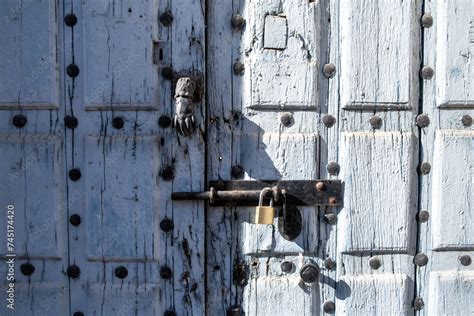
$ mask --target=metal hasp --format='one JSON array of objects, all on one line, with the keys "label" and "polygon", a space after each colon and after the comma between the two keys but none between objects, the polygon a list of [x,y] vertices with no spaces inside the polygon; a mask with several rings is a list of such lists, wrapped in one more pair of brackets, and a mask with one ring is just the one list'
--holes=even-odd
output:
[{"label": "metal hasp", "polygon": [[174,192],[171,196],[171,200],[209,200],[210,206],[254,206],[258,205],[261,190],[266,187],[277,188],[264,196],[268,198],[273,197],[276,205],[283,205],[283,193],[285,194],[286,204],[297,206],[335,206],[340,204],[342,200],[342,184],[340,180],[232,180],[230,181],[210,181],[209,186],[209,191],[199,192]]}]

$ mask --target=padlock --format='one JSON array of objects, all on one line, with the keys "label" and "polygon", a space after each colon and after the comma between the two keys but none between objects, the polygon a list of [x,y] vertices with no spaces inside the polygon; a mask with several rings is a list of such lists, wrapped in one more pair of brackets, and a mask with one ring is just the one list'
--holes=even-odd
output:
[{"label": "padlock", "polygon": [[273,224],[274,215],[273,198],[270,201],[270,206],[263,206],[263,199],[266,193],[273,190],[270,188],[265,188],[261,191],[259,199],[259,205],[256,207],[255,224]]}]

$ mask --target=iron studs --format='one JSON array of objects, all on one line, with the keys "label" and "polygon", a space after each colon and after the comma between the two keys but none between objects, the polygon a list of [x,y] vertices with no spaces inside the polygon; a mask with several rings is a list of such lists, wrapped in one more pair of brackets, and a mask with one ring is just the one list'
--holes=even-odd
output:
[{"label": "iron studs", "polygon": [[429,13],[425,13],[421,18],[421,25],[425,28],[430,28],[433,24],[433,18],[431,14]]},{"label": "iron studs", "polygon": [[289,127],[293,125],[294,123],[294,121],[293,114],[289,112],[283,112],[280,117],[280,121],[285,127]]},{"label": "iron studs", "polygon": [[173,221],[169,218],[164,218],[160,223],[160,228],[165,232],[169,232],[173,230],[174,229],[174,225]]},{"label": "iron studs", "polygon": [[325,259],[324,263],[324,267],[328,270],[330,271],[334,269],[336,264],[334,260],[332,258],[329,258]]},{"label": "iron studs", "polygon": [[326,168],[327,172],[331,175],[335,175],[339,173],[340,169],[340,167],[337,162],[331,161],[326,165]]},{"label": "iron studs", "polygon": [[292,272],[294,268],[294,264],[292,262],[288,261],[283,261],[280,266],[282,271],[282,272],[286,273],[290,273]]},{"label": "iron studs", "polygon": [[335,303],[332,301],[328,300],[323,303],[323,311],[328,314],[334,314],[335,312]]},{"label": "iron studs", "polygon": [[172,80],[174,76],[174,73],[172,68],[168,66],[166,66],[162,68],[161,73],[162,77],[167,80]]},{"label": "iron studs", "polygon": [[426,79],[428,80],[432,78],[434,74],[434,71],[432,67],[426,65],[424,66],[423,66],[420,72],[420,74],[421,78]]},{"label": "iron studs", "polygon": [[81,218],[78,214],[74,214],[70,216],[69,221],[71,225],[75,226],[79,226],[81,223]]},{"label": "iron studs", "polygon": [[243,75],[244,73],[245,67],[243,63],[241,62],[235,62],[233,68],[234,74],[237,75]]},{"label": "iron studs", "polygon": [[430,119],[428,115],[426,114],[421,114],[416,117],[416,122],[419,127],[422,128],[428,127],[430,124]]},{"label": "iron studs", "polygon": [[67,115],[69,116],[65,116],[64,120],[65,124],[66,127],[70,129],[75,129],[78,125],[78,121],[76,117]]},{"label": "iron studs", "polygon": [[124,119],[121,117],[114,117],[112,120],[112,126],[116,129],[122,129],[124,126]]},{"label": "iron studs", "polygon": [[172,123],[172,119],[169,116],[163,115],[158,119],[158,125],[162,128],[166,128],[170,127]]},{"label": "iron studs", "polygon": [[245,24],[245,19],[240,15],[234,15],[231,19],[231,25],[235,30],[239,30],[243,29],[243,28]]},{"label": "iron studs", "polygon": [[69,171],[69,178],[73,181],[78,181],[81,177],[81,173],[80,169],[76,168],[74,168]]},{"label": "iron studs", "polygon": [[29,262],[22,264],[20,267],[21,273],[26,276],[30,276],[34,273],[35,269],[35,267],[30,263]]},{"label": "iron studs", "polygon": [[380,268],[382,264],[380,258],[375,256],[370,258],[369,259],[368,263],[370,267],[370,268],[374,270],[378,270]]},{"label": "iron studs", "polygon": [[27,119],[25,115],[21,114],[18,114],[14,116],[12,120],[13,125],[18,128],[21,128],[25,126],[27,122]]},{"label": "iron studs", "polygon": [[317,281],[319,277],[319,267],[316,265],[311,263],[307,263],[302,266],[300,270],[300,276],[302,280],[306,283],[313,283]]},{"label": "iron studs", "polygon": [[431,164],[427,162],[422,162],[419,168],[420,174],[422,175],[426,175],[430,173],[431,169]]},{"label": "iron studs", "polygon": [[414,310],[419,311],[423,309],[424,307],[424,302],[422,298],[421,297],[417,297],[414,299],[413,306]]},{"label": "iron studs", "polygon": [[114,273],[117,278],[122,279],[126,278],[128,275],[128,271],[126,267],[122,266],[119,266],[115,268]]},{"label": "iron studs", "polygon": [[323,116],[322,120],[324,125],[328,128],[329,128],[333,127],[336,122],[336,118],[333,115],[327,114]]},{"label": "iron studs", "polygon": [[380,129],[382,125],[383,121],[381,117],[376,115],[370,117],[369,122],[372,128],[375,129]]},{"label": "iron studs", "polygon": [[169,166],[164,167],[161,172],[161,177],[162,177],[164,181],[171,181],[173,180],[175,176],[175,172],[173,167],[168,165]]},{"label": "iron studs", "polygon": [[67,268],[67,275],[71,278],[75,279],[79,277],[81,272],[79,267],[76,265],[72,265]]},{"label": "iron studs", "polygon": [[428,221],[430,216],[428,211],[424,210],[421,210],[418,215],[418,220],[420,223],[424,223]]},{"label": "iron studs", "polygon": [[472,261],[471,257],[468,255],[461,255],[459,258],[460,263],[464,266],[468,266],[471,265]]},{"label": "iron studs", "polygon": [[236,179],[240,179],[244,177],[244,168],[240,165],[233,165],[231,169],[231,176]]},{"label": "iron studs", "polygon": [[171,268],[170,268],[167,266],[162,266],[160,269],[160,275],[162,279],[168,280],[172,278],[173,274]]},{"label": "iron studs", "polygon": [[335,65],[331,63],[328,63],[323,66],[323,71],[324,75],[328,78],[330,78],[334,77],[336,69]]},{"label": "iron studs", "polygon": [[166,11],[162,13],[159,18],[160,23],[164,26],[167,27],[171,25],[174,19],[174,18],[171,12],[170,11]]},{"label": "iron studs", "polygon": [[419,253],[415,255],[414,259],[414,263],[418,266],[425,266],[428,262],[428,258],[425,254],[421,253]]},{"label": "iron studs", "polygon": [[466,114],[467,115],[463,115],[461,119],[461,123],[466,127],[470,127],[471,126],[473,121],[471,116]]},{"label": "iron studs", "polygon": [[74,64],[71,64],[67,66],[66,71],[69,77],[74,78],[78,76],[80,71],[78,66]]},{"label": "iron studs", "polygon": [[66,15],[65,14],[64,21],[66,25],[72,27],[77,24],[78,19],[77,18],[75,14],[71,13],[70,13]]}]

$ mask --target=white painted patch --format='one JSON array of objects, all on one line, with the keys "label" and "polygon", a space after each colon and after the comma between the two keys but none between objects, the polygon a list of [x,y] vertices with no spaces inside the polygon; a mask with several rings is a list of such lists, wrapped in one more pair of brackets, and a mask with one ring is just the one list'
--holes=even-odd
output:
[{"label": "white painted patch", "polygon": [[428,311],[427,315],[474,315],[474,272],[461,272],[451,271],[449,272],[434,272],[430,273],[429,284],[429,300],[430,304],[426,305]]},{"label": "white painted patch", "polygon": [[267,15],[265,18],[264,31],[264,48],[269,49],[285,49],[287,40],[288,31],[286,18],[278,16]]}]

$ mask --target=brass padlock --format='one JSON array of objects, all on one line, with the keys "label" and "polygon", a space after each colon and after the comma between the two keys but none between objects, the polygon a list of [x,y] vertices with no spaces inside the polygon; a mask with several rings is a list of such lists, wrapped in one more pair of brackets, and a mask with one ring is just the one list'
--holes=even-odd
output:
[{"label": "brass padlock", "polygon": [[266,193],[270,191],[272,191],[272,189],[267,187],[263,189],[260,193],[259,200],[259,205],[256,207],[255,224],[273,224],[274,215],[273,198],[270,201],[270,206],[262,206],[263,204],[263,199]]}]

